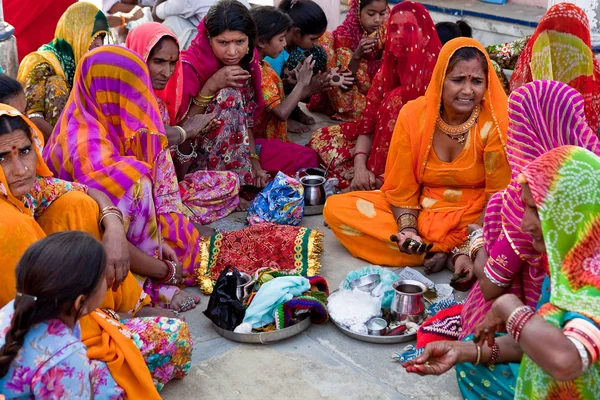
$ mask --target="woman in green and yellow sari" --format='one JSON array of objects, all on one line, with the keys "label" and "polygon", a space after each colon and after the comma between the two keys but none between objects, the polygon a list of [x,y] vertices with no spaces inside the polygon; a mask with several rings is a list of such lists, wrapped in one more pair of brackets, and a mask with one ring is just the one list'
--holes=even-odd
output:
[{"label": "woman in green and yellow sari", "polygon": [[72,86],[77,64],[81,58],[87,51],[102,45],[105,38],[109,33],[107,18],[96,6],[88,2],[77,2],[68,8],[59,21],[52,41],[24,58],[20,65],[17,78],[24,87],[27,101],[27,116],[42,132],[46,141],[52,132],[54,126],[68,99]]}]

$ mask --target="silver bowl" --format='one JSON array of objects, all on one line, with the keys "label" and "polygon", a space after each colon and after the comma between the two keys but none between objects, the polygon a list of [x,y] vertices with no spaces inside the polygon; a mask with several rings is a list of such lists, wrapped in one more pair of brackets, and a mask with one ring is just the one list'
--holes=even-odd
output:
[{"label": "silver bowl", "polygon": [[362,291],[369,293],[381,283],[381,279],[379,274],[369,274],[356,279],[351,281],[349,284],[350,289],[354,289],[356,288]]},{"label": "silver bowl", "polygon": [[367,329],[369,335],[374,336],[385,336],[387,329],[388,324],[386,320],[382,318],[378,317],[374,317],[369,320],[366,325]]}]

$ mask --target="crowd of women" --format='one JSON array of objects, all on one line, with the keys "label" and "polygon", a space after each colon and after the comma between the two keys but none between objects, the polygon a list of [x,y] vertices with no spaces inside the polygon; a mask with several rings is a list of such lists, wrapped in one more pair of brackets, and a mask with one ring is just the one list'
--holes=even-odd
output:
[{"label": "crowd of women", "polygon": [[[199,300],[184,289],[196,284],[207,294],[224,268],[240,264],[250,273],[264,266],[311,275],[319,271],[322,233],[310,229],[264,223],[233,232],[218,232],[206,225],[249,207],[251,201],[279,171],[294,177],[299,169],[329,165],[341,193],[327,199],[323,217],[333,233],[353,256],[385,266],[424,265],[428,274],[449,267],[455,274],[458,288],[470,291],[465,303],[440,312],[418,332],[426,346],[404,367],[420,375],[441,374],[456,365],[458,383],[464,398],[592,398],[600,379],[599,238],[600,204],[600,144],[597,137],[600,108],[600,66],[593,55],[587,14],[572,4],[562,2],[550,8],[531,37],[486,48],[473,38],[465,22],[434,24],[424,5],[407,0],[390,8],[385,0],[352,0],[343,24],[328,33],[325,12],[312,0],[283,0],[279,6],[249,8],[235,0],[221,0],[208,9],[192,37],[179,37],[165,25],[149,21],[129,31],[123,45],[115,45],[111,35],[112,18],[87,1],[70,5],[57,23],[53,40],[31,53],[23,54],[17,80],[0,75],[0,288],[0,392],[8,398],[157,398],[165,383],[188,374],[193,343],[181,312],[197,307]],[[300,101],[341,123],[314,131],[307,147],[294,143],[288,135],[312,130],[315,121],[299,108]],[[514,69],[509,82],[503,69]]]}]

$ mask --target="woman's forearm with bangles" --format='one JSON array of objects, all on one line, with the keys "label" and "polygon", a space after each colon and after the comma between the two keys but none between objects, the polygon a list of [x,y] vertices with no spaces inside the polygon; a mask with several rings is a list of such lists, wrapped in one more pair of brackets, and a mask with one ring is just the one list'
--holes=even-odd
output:
[{"label": "woman's forearm with bangles", "polygon": [[132,272],[142,276],[148,277],[152,279],[159,280],[163,279],[169,272],[169,268],[166,263],[144,253],[132,244],[129,244],[130,258],[131,256],[130,267]]}]

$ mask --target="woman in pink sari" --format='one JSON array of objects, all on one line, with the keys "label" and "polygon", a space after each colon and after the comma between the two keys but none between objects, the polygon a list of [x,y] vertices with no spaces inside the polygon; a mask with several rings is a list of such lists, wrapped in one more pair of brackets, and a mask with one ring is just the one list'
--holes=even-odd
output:
[{"label": "woman in pink sari", "polygon": [[[233,171],[238,174],[242,191],[252,188],[259,189],[264,187],[270,178],[268,172],[280,171],[293,176],[299,168],[317,166],[317,156],[313,150],[298,145],[277,140],[255,140],[252,131],[255,119],[262,111],[264,104],[261,87],[261,77],[258,54],[254,47],[256,28],[248,10],[239,2],[232,0],[222,0],[212,7],[198,28],[198,34],[188,49],[182,52],[184,82],[182,100],[177,116],[177,122],[205,113],[213,113],[220,125],[194,141],[181,146],[180,151],[192,160],[187,166],[187,173],[203,170]],[[249,203],[241,198],[239,210],[247,209]]]},{"label": "woman in pink sari", "polygon": [[164,125],[176,171],[178,172],[179,188],[184,207],[183,212],[193,223],[204,225],[225,217],[235,210],[239,203],[239,186],[238,177],[234,172],[201,170],[187,174],[182,173],[182,165],[187,162],[178,147],[186,140],[191,141],[217,127],[212,114],[201,114],[187,119],[179,126],[171,126],[171,121],[176,121],[176,114],[181,103],[183,84],[179,45],[177,38],[166,26],[153,22],[139,25],[128,34],[126,46],[140,55],[147,62],[154,91]]},{"label": "woman in pink sari", "polygon": [[509,99],[509,118],[507,154],[512,171],[512,179],[507,189],[491,196],[486,212],[483,231],[486,246],[476,254],[475,271],[478,281],[471,290],[464,304],[461,315],[462,329],[460,339],[474,333],[476,326],[482,322],[496,298],[505,293],[514,293],[528,306],[535,307],[539,299],[545,273],[541,263],[541,254],[533,248],[533,238],[519,229],[524,213],[520,187],[516,180],[519,172],[541,155],[557,147],[568,145],[581,146],[600,156],[600,142],[587,123],[583,98],[578,92],[566,84],[554,81],[533,81],[513,91]]}]

